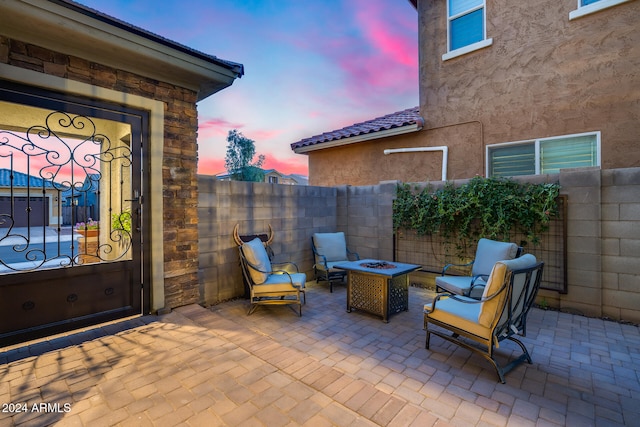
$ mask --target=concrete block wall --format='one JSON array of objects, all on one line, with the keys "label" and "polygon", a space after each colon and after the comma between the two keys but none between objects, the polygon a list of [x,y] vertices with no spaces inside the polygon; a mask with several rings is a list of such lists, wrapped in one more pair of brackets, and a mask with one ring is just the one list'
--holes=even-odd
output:
[{"label": "concrete block wall", "polygon": [[603,315],[616,319],[628,320],[636,322],[640,321],[640,168],[602,170],[601,219],[601,234],[602,238],[601,255],[602,277],[602,299]]},{"label": "concrete block wall", "polygon": [[233,238],[233,229],[238,223],[240,235],[260,234],[268,232],[270,223],[274,232],[274,240],[271,246],[275,253],[274,262],[290,261],[296,263],[301,272],[305,272],[310,280],[313,276],[313,258],[311,248],[311,235],[315,232],[337,231],[337,188],[297,186],[229,181],[219,181],[210,176],[198,176],[199,193],[198,208],[200,245],[199,272],[200,298],[202,303],[211,304],[245,295],[239,262],[237,246]]},{"label": "concrete block wall", "polygon": [[558,178],[561,188],[561,194],[568,196],[567,216],[567,260],[566,267],[567,273],[567,294],[561,294],[551,291],[540,290],[539,299],[549,306],[592,316],[602,316],[601,285],[601,259],[600,204],[601,185],[600,168],[582,168],[561,171]]},{"label": "concrete block wall", "polygon": [[551,306],[589,316],[603,317],[640,323],[640,168],[611,169],[605,170],[591,168],[586,169],[562,170],[560,174],[561,193],[568,195],[567,268],[568,293],[563,295],[541,290],[540,296],[545,298]]},{"label": "concrete block wall", "polygon": [[339,187],[338,196],[339,213],[340,217],[338,222],[339,228],[346,233],[349,249],[358,253],[362,259],[369,258],[389,260],[393,260],[393,239],[392,204],[395,197],[397,181],[387,181],[377,185],[363,186],[345,186]]},{"label": "concrete block wall", "polygon": [[[244,291],[238,264],[237,249],[232,237],[233,226],[239,222],[242,234],[265,233],[270,222],[276,233],[273,247],[279,261],[294,260],[311,280],[313,259],[310,247],[310,236],[317,231],[344,231],[350,249],[359,253],[361,257],[392,260],[394,256],[392,208],[397,182],[391,181],[369,186],[308,187],[216,181],[213,177],[200,177],[199,181],[200,289],[202,302],[212,303],[243,295]],[[606,170],[586,169],[563,170],[558,176],[531,177],[532,182],[560,182],[562,195],[568,195],[567,224],[567,294],[542,289],[539,295],[549,306],[590,316],[640,322],[640,168]],[[428,184],[419,182],[418,187]]]}]

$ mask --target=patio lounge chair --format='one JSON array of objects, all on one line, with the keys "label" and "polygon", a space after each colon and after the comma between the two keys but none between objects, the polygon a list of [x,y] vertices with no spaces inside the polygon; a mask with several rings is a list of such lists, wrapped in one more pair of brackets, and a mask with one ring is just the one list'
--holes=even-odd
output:
[{"label": "patio lounge chair", "polygon": [[[452,294],[468,296],[478,299],[482,295],[484,286],[491,270],[497,261],[513,259],[519,256],[522,252],[522,248],[513,243],[496,241],[484,238],[481,238],[478,243],[474,260],[466,264],[448,264],[443,268],[441,276],[435,279],[436,291],[443,290]],[[447,269],[458,267],[471,267],[471,276],[461,276],[447,275]]]},{"label": "patio lounge chair", "polygon": [[[305,273],[299,273],[296,265],[292,263],[272,264],[263,243],[258,237],[239,246],[240,260],[244,277],[250,288],[250,300],[251,306],[247,315],[252,314],[259,305],[298,305],[298,315],[302,316],[302,301],[301,296],[306,298],[304,291],[306,277]],[[280,269],[272,269],[275,265],[289,267]]]},{"label": "patio lounge chair", "polygon": [[349,251],[346,245],[346,240],[343,232],[336,232],[334,233],[314,233],[312,237],[312,248],[315,259],[314,270],[317,284],[321,280],[328,281],[330,286],[330,292],[333,292],[333,281],[338,280],[344,282],[347,271],[334,268],[336,264],[347,261],[360,259],[357,253]]},{"label": "patio lounge chair", "polygon": [[[527,254],[519,258],[497,262],[491,272],[481,299],[477,300],[472,298],[447,294],[438,294],[433,302],[424,306],[424,327],[426,331],[426,341],[425,348],[429,349],[431,333],[481,355],[491,362],[495,369],[501,382],[505,384],[505,374],[524,361],[533,363],[525,345],[515,335],[526,336],[526,318],[538,292],[544,263],[538,263],[533,255]],[[513,341],[521,348],[522,354],[502,368],[494,358],[494,347],[498,347],[500,342],[506,339]],[[451,335],[439,329],[434,329],[433,325],[449,331]]]}]

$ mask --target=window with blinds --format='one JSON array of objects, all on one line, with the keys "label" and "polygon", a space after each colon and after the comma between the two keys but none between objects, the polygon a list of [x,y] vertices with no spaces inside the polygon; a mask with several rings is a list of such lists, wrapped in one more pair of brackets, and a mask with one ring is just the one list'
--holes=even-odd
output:
[{"label": "window with blinds", "polygon": [[634,0],[577,0],[577,9],[570,12],[569,17],[570,20],[576,19],[593,13],[597,13],[620,4],[627,3]]},{"label": "window with blinds", "polygon": [[448,0],[448,21],[449,51],[453,51],[481,41],[485,39],[485,16],[484,14],[485,0]]},{"label": "window with blinds", "polygon": [[600,132],[550,138],[521,142],[500,144],[487,147],[488,176],[495,177],[508,177],[512,176],[557,173],[562,169],[596,166],[600,166]]}]

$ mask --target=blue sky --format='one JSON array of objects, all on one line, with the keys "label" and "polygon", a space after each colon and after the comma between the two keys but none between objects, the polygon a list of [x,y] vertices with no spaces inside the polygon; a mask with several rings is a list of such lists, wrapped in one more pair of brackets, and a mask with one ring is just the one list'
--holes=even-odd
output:
[{"label": "blue sky", "polygon": [[199,174],[225,173],[224,166],[228,130],[236,129],[255,142],[257,154],[266,155],[265,168],[273,168],[285,173],[307,173],[307,156],[294,154],[289,145],[301,139],[418,105],[417,13],[408,0],[184,0],[180,1],[134,0],[79,0],[82,4],[208,54],[245,65],[245,75],[231,86],[199,103]]}]

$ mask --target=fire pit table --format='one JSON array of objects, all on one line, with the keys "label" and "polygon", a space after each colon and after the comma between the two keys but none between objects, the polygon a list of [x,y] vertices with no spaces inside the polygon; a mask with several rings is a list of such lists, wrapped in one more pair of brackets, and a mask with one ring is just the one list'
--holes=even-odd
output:
[{"label": "fire pit table", "polygon": [[351,312],[353,308],[381,316],[383,321],[387,324],[389,315],[408,310],[408,273],[417,270],[422,267],[417,265],[369,259],[334,264],[334,268],[347,270],[347,312]]}]

